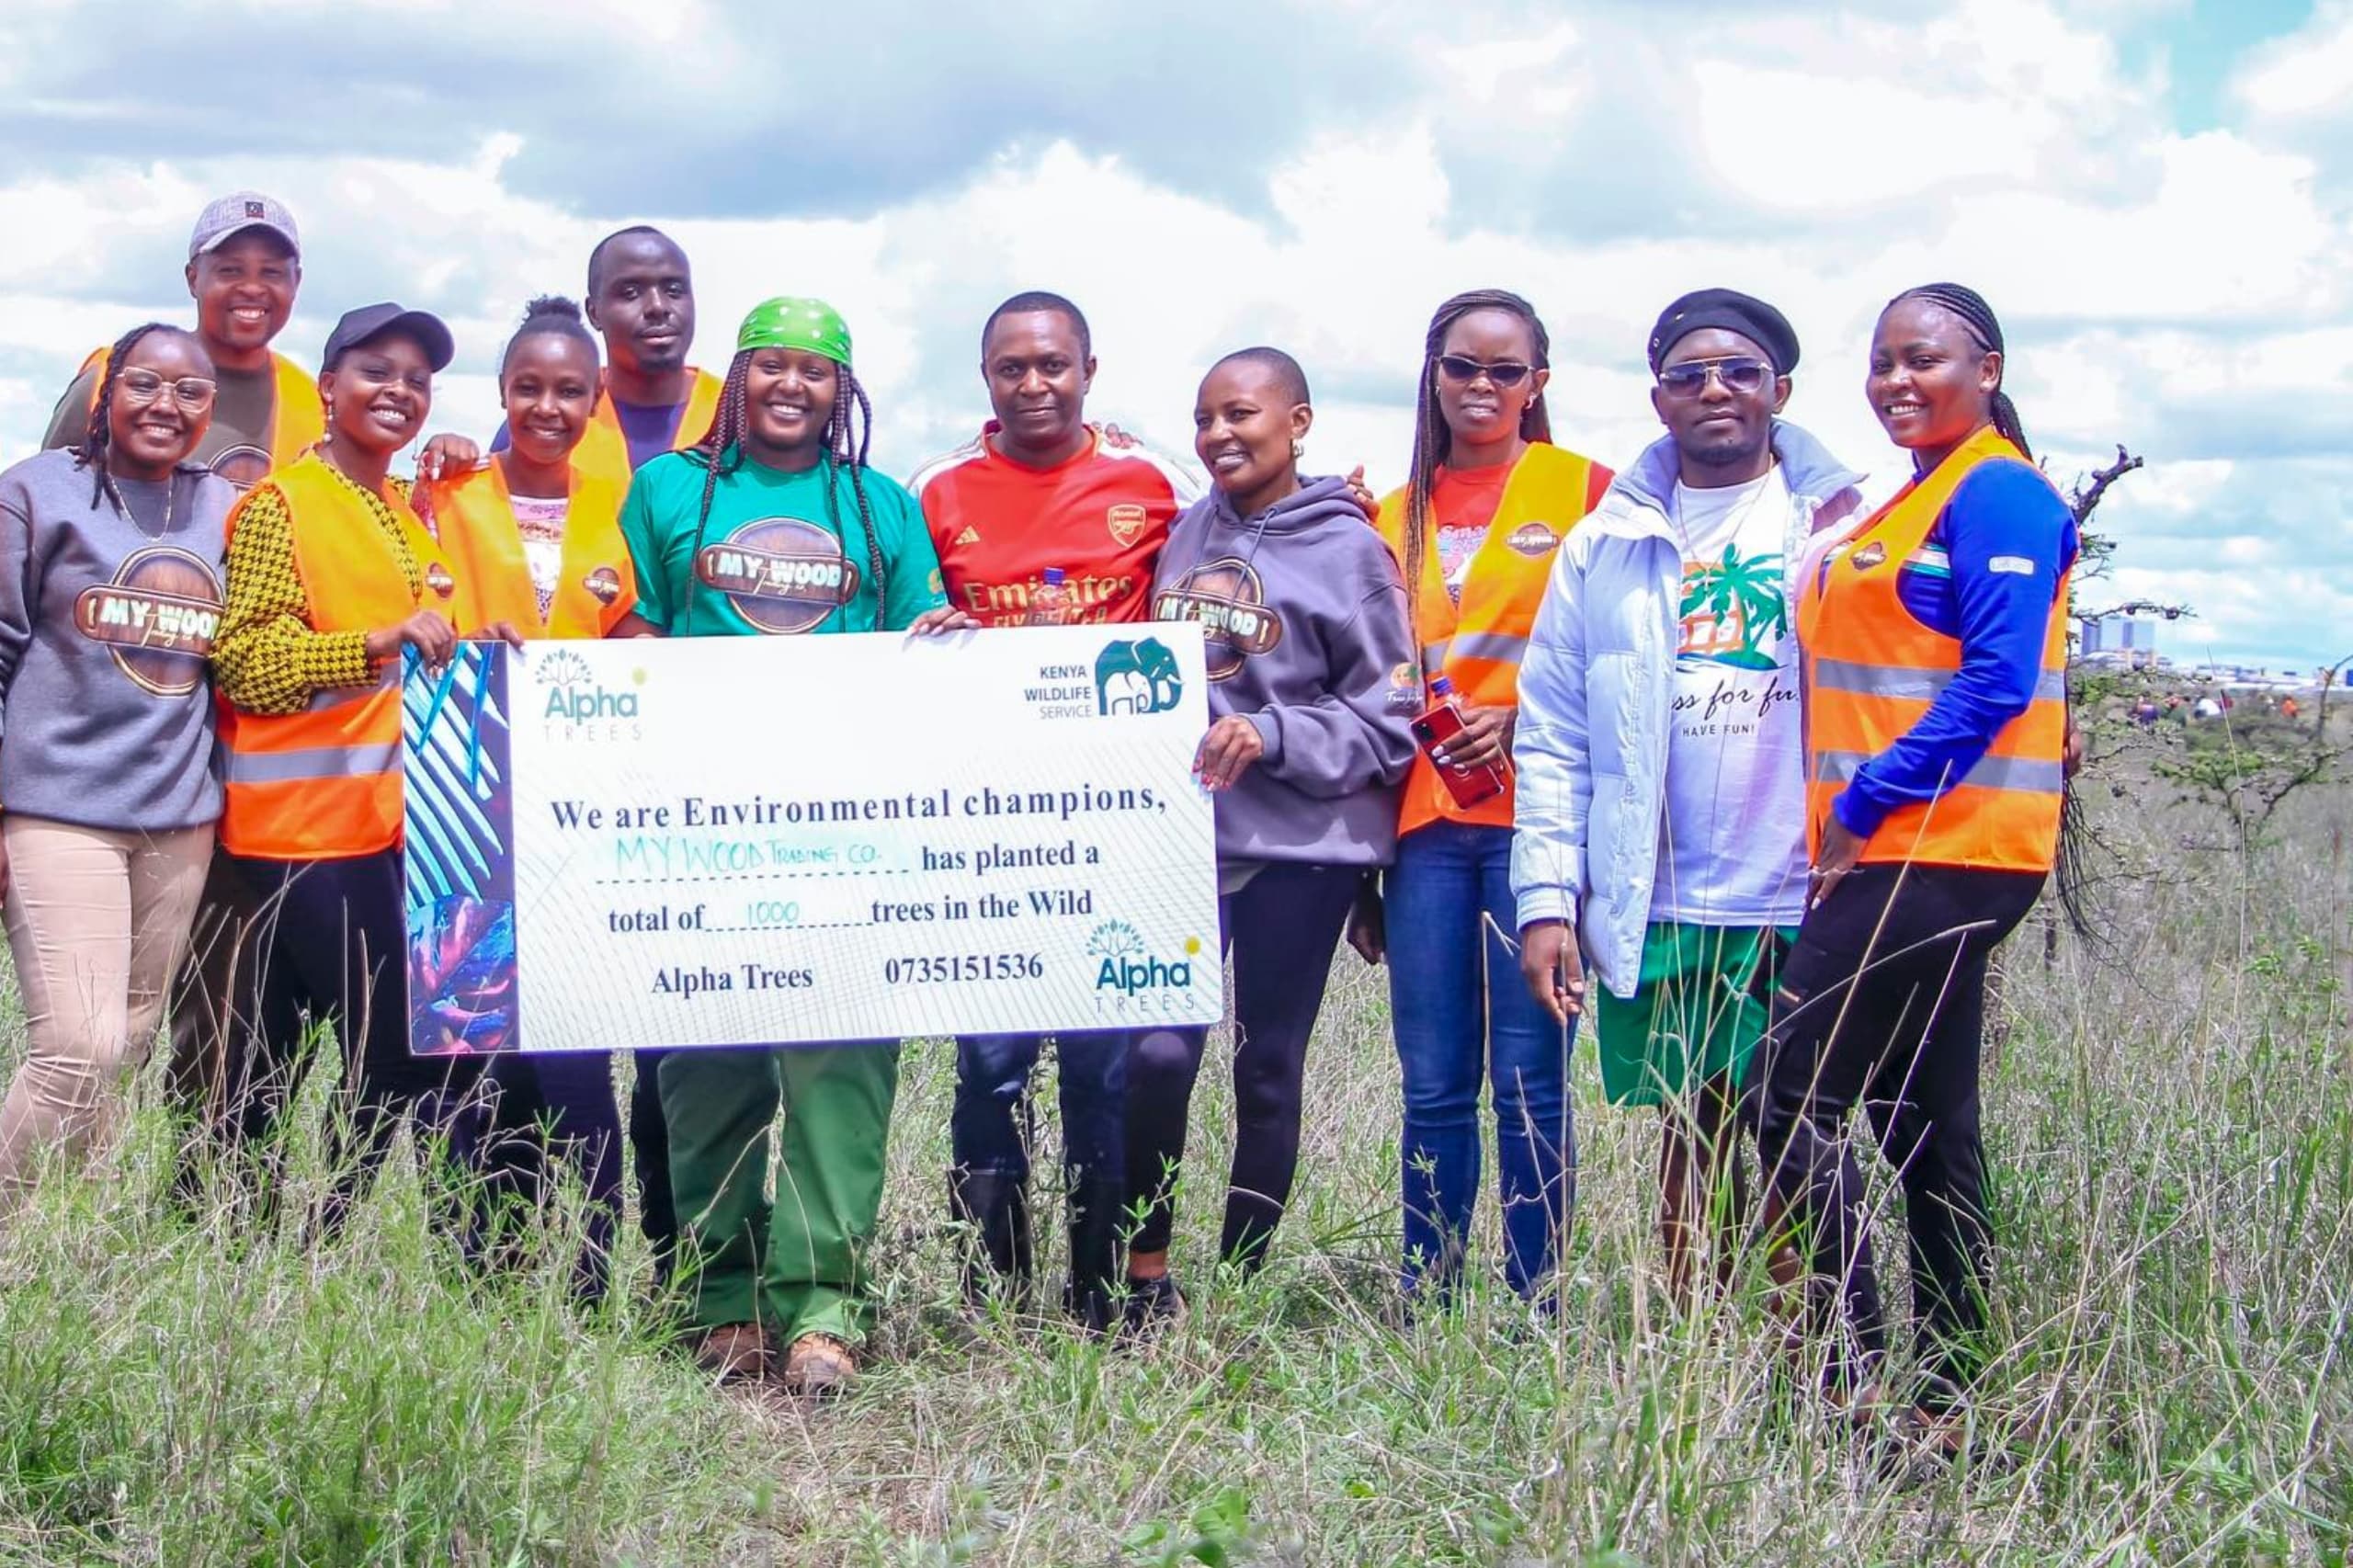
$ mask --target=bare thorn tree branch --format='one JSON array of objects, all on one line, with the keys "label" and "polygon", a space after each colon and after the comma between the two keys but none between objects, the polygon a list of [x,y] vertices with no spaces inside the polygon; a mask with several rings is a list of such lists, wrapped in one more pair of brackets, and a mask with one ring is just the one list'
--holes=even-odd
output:
[{"label": "bare thorn tree branch", "polygon": [[2125,474],[2144,467],[2144,459],[2131,453],[2120,442],[2115,461],[2092,472],[2087,479],[2079,482],[2071,499],[2071,509],[2079,526],[2086,522],[2100,503],[2110,485]]}]

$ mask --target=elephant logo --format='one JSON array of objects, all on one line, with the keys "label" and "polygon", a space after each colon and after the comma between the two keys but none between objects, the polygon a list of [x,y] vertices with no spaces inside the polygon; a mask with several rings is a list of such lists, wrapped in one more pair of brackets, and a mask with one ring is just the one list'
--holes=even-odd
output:
[{"label": "elephant logo", "polygon": [[1157,640],[1149,638],[1134,642],[1115,642],[1108,644],[1095,664],[1095,681],[1099,714],[1153,714],[1175,709],[1184,688],[1175,654]]}]

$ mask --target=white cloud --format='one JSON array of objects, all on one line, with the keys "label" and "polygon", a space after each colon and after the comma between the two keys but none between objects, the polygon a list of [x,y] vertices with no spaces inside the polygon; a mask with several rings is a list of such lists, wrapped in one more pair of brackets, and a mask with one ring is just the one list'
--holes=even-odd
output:
[{"label": "white cloud", "polygon": [[[1016,288],[1055,288],[1086,307],[1103,363],[1094,409],[1183,451],[1195,381],[1215,353],[1260,339],[1297,352],[1320,392],[1311,461],[1403,477],[1419,340],[1434,304],[1459,289],[1500,284],[1529,295],[1552,329],[1554,425],[1563,441],[1620,464],[1655,435],[1640,349],[1657,309],[1687,288],[1732,283],[1781,303],[1806,344],[1792,414],[1859,466],[1898,465],[1859,396],[1867,339],[1880,302],[1909,283],[1958,277],[1989,294],[2010,328],[2013,389],[2063,483],[2127,440],[2153,465],[2118,485],[2101,520],[2124,544],[2113,588],[2198,602],[2223,648],[2272,650],[2341,640],[2353,567],[2353,436],[2341,429],[2353,357],[2347,148],[2312,131],[2341,108],[2353,0],[2331,0],[2298,37],[2254,56],[2233,85],[2234,122],[2190,136],[2165,120],[2164,82],[2119,50],[2124,29],[2162,27],[2181,0],[1928,0],[1833,16],[1784,0],[1680,7],[1508,0],[1476,22],[1386,0],[1280,13],[1280,74],[1181,80],[1165,19],[1069,14],[1024,85],[974,51],[1003,33],[949,8],[858,51],[829,51],[838,80],[801,84],[810,114],[845,87],[868,109],[907,89],[903,109],[842,131],[733,96],[778,89],[778,20],[722,5],[449,7],[431,22],[476,63],[528,53],[538,62],[509,97],[416,85],[416,152],[319,151],[316,103],[393,89],[342,72],[402,15],[276,0],[285,32],[338,28],[343,51],[292,51],[274,70],[285,93],[241,97],[233,139],[207,119],[166,155],[108,152],[130,108],[89,95],[17,115],[0,213],[0,437],[22,450],[80,355],[144,316],[183,317],[186,227],[210,194],[249,184],[284,196],[305,225],[305,289],[287,347],[308,358],[340,309],[389,296],[445,312],[461,342],[434,423],[486,435],[496,416],[490,366],[526,297],[579,289],[587,246],[615,225],[652,215],[688,245],[699,276],[700,358],[716,365],[744,309],[775,291],[823,293],[848,313],[880,415],[878,460],[897,472],[970,433],[983,413],[975,336],[985,310]],[[24,94],[91,47],[63,0],[0,20],[0,80]],[[612,102],[617,48],[631,62],[634,106]],[[583,172],[660,167],[615,192]],[[686,114],[687,95],[745,113]],[[1246,98],[1279,123],[1227,112]]]}]

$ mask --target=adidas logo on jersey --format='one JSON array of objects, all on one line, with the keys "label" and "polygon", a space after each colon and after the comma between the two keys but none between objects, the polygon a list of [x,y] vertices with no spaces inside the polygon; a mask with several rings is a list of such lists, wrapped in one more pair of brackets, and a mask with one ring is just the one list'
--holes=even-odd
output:
[{"label": "adidas logo on jersey", "polygon": [[975,545],[982,541],[975,527],[968,525],[953,541],[956,546]]}]

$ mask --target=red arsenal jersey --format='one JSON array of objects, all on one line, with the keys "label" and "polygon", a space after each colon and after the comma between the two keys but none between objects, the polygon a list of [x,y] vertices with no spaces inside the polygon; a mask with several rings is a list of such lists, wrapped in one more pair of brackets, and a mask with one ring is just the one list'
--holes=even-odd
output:
[{"label": "red arsenal jersey", "polygon": [[1198,486],[1179,467],[1119,431],[1089,426],[1089,442],[1078,454],[1052,469],[1033,469],[999,455],[990,442],[999,426],[993,420],[976,439],[920,469],[912,482],[936,547],[949,601],[990,626],[1021,624],[1046,570],[1060,567],[1081,619],[1101,623],[1147,620],[1154,568],[1174,517],[1198,495]]}]

